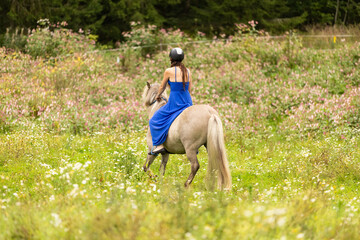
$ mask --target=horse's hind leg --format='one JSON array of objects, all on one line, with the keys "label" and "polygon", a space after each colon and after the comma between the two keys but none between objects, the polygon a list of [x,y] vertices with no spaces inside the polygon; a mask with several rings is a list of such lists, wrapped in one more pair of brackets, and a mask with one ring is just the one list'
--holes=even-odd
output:
[{"label": "horse's hind leg", "polygon": [[169,156],[169,154],[167,153],[163,154],[162,155],[162,159],[159,172],[160,172],[160,176],[164,176],[167,162],[168,162]]},{"label": "horse's hind leg", "polygon": [[186,154],[190,162],[191,166],[191,172],[187,180],[184,185],[187,187],[190,185],[194,178],[197,172],[200,167],[197,157],[197,151],[195,150],[193,151],[187,151],[187,153]]}]

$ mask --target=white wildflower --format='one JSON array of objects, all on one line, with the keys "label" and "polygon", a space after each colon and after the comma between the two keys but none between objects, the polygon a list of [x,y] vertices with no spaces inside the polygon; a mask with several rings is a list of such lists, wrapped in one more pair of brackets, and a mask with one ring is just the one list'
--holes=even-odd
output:
[{"label": "white wildflower", "polygon": [[277,225],[280,227],[284,226],[286,222],[286,217],[282,217],[277,220]]},{"label": "white wildflower", "polygon": [[60,217],[57,213],[51,213],[51,215],[53,218],[51,221],[51,225],[52,223],[55,227],[59,227],[61,225],[62,221]]},{"label": "white wildflower", "polygon": [[253,212],[249,210],[245,210],[244,212],[244,216],[247,217],[251,217],[253,214]]},{"label": "white wildflower", "polygon": [[152,191],[156,191],[156,185],[152,183],[151,182],[150,186],[153,187]]},{"label": "white wildflower", "polygon": [[295,237],[299,239],[300,239],[304,238],[305,234],[304,233],[300,233]]},{"label": "white wildflower", "polygon": [[77,162],[73,167],[74,170],[78,170],[81,169],[82,165],[81,163]]},{"label": "white wildflower", "polygon": [[73,184],[74,189],[73,187],[73,190],[68,194],[72,197],[76,197],[78,194],[79,187],[78,184]]}]

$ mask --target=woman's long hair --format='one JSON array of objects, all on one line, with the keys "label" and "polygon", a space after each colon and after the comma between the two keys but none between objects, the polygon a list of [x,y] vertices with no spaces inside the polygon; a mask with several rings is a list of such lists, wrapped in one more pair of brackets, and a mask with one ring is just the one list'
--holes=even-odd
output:
[{"label": "woman's long hair", "polygon": [[171,59],[171,67],[173,67],[177,66],[181,69],[182,75],[182,79],[184,90],[185,88],[185,84],[187,80],[190,81],[186,78],[188,78],[187,69],[183,63],[179,61],[174,61],[176,60]]}]

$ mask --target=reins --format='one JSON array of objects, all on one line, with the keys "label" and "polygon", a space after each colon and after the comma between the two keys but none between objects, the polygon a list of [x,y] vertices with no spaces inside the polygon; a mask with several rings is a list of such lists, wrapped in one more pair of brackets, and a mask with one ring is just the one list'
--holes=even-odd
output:
[{"label": "reins", "polygon": [[[155,103],[157,102],[156,98],[149,106],[151,106]],[[167,101],[167,99],[162,96],[161,97],[166,103]]]}]

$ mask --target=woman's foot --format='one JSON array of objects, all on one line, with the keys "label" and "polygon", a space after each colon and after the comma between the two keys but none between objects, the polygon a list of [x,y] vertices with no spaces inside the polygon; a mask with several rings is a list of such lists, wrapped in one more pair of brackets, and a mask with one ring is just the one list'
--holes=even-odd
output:
[{"label": "woman's foot", "polygon": [[156,147],[155,145],[151,151],[152,156],[153,155],[156,155],[161,153],[165,153],[166,151],[163,145],[162,144],[157,146]]}]

